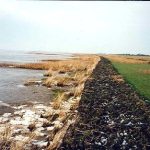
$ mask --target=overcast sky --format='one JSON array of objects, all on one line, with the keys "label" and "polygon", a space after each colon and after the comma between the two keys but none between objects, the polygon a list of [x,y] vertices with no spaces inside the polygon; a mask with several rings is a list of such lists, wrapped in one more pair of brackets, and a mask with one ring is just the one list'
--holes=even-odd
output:
[{"label": "overcast sky", "polygon": [[112,1],[107,2],[85,1],[87,2],[75,1],[77,2],[69,1],[71,2],[63,1],[46,1],[42,2],[38,1],[8,1],[0,1],[0,49],[15,50],[41,50],[53,52],[72,52],[107,53],[141,53],[150,54],[150,2],[110,2]]}]

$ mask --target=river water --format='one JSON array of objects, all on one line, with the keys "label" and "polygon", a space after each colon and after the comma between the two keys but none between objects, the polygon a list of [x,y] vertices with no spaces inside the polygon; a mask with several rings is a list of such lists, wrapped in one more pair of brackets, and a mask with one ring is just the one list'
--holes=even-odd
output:
[{"label": "river water", "polygon": [[[40,70],[19,69],[17,68],[0,68],[0,104],[1,106],[1,102],[8,103],[15,103],[27,101],[36,101],[45,103],[51,100],[51,96],[50,91],[49,89],[43,86],[24,86],[25,81],[29,80],[30,79],[35,79],[39,80],[43,78],[43,75],[44,71]],[[11,62],[16,63],[35,62],[46,59],[63,59],[68,57],[67,55],[53,54],[36,54],[19,52],[13,51],[9,52],[5,51],[0,51],[0,62],[4,62],[7,63]]]}]

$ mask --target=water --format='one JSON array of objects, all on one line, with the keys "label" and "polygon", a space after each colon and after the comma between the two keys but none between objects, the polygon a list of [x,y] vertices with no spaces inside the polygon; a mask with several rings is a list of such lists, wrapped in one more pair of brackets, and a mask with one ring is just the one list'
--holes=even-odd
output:
[{"label": "water", "polygon": [[[44,71],[38,70],[19,69],[15,68],[0,68],[0,101],[8,103],[12,103],[28,101],[37,101],[45,103],[46,102],[50,101],[51,96],[50,93],[49,89],[43,86],[27,86],[29,87],[24,86],[25,81],[29,80],[30,79],[35,79],[39,80],[44,77],[43,76]],[[54,55],[41,54],[21,53],[15,51],[11,52],[5,51],[0,51],[0,62],[4,62],[7,63],[12,62],[16,63],[35,62],[45,59],[60,59],[68,57],[67,55],[62,55],[58,54]]]},{"label": "water", "polygon": [[43,76],[43,71],[34,70],[20,69],[1,68],[0,69],[0,101],[8,103],[15,103],[27,101],[31,101],[46,102],[50,100],[50,92],[46,87],[42,86],[24,86],[24,83],[29,79],[36,79],[38,80],[42,78]]},{"label": "water", "polygon": [[36,52],[38,53],[32,52],[16,51],[0,50],[0,62],[3,63],[23,63],[36,62],[42,60],[57,59],[55,60],[59,59],[63,59],[67,58],[71,56],[70,54],[60,54],[56,53],[51,54],[47,52],[48,53],[40,53]]}]

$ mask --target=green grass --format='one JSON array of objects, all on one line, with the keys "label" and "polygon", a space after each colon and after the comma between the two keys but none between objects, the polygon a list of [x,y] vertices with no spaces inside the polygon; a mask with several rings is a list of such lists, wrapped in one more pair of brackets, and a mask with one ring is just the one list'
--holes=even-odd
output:
[{"label": "green grass", "polygon": [[119,73],[123,75],[124,79],[132,85],[133,85],[134,88],[143,96],[150,101],[150,74],[145,74],[141,71],[147,70],[150,70],[150,64],[129,64],[114,62],[112,62],[112,63]]}]

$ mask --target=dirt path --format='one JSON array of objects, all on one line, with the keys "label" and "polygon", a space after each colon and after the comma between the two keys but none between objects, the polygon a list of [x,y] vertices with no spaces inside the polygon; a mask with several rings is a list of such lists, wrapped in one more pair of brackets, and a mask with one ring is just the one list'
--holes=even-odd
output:
[{"label": "dirt path", "polygon": [[69,128],[59,150],[95,150],[106,150],[104,149],[112,150],[110,149],[118,150],[139,149],[137,150],[146,149],[150,149],[150,108],[149,104],[144,103],[139,97],[137,93],[126,83],[121,79],[113,68],[110,62],[103,57],[93,72],[92,79],[90,79],[86,82],[84,92],[83,92],[78,110],[78,114],[79,116],[75,124]]}]

